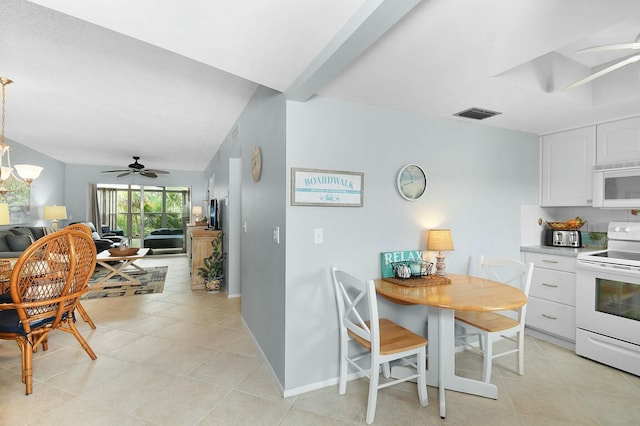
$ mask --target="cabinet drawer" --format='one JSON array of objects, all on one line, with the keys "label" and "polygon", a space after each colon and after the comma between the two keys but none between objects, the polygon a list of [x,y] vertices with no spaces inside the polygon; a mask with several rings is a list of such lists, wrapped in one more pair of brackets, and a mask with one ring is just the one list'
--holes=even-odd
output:
[{"label": "cabinet drawer", "polygon": [[572,273],[540,268],[534,268],[530,291],[530,295],[534,297],[567,305],[575,306],[576,290],[576,275]]},{"label": "cabinet drawer", "polygon": [[570,306],[544,300],[534,297],[530,297],[527,305],[526,326],[570,340],[575,341],[576,326],[575,325],[575,308]]},{"label": "cabinet drawer", "polygon": [[575,273],[576,271],[576,257],[570,256],[563,256],[529,252],[525,252],[525,262],[533,262],[536,268],[543,268],[556,270]]}]

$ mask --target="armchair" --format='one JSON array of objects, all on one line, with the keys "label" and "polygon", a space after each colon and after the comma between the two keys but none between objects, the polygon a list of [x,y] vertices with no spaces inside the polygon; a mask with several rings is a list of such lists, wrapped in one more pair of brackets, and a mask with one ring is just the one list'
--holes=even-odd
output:
[{"label": "armchair", "polygon": [[78,222],[74,222],[69,225],[71,225],[80,223],[88,226],[91,231],[91,235],[96,247],[97,252],[99,253],[105,250],[119,246],[122,242],[127,240],[127,238],[123,236],[112,235],[108,234],[101,237],[97,231],[95,226],[92,222],[88,221],[82,221]]}]

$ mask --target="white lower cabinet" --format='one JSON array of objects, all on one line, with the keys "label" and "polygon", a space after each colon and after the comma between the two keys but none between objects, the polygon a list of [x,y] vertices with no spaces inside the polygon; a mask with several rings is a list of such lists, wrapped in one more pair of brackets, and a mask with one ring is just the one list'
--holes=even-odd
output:
[{"label": "white lower cabinet", "polygon": [[575,268],[576,258],[571,256],[552,255],[532,252],[523,252],[525,262],[534,262],[534,269],[525,322],[527,327],[546,334],[574,343],[576,338],[575,317],[576,279]]}]

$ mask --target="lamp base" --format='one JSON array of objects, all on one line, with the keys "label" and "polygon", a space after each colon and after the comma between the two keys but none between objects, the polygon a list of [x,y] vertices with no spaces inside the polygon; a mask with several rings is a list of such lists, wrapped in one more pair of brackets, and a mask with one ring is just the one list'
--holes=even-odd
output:
[{"label": "lamp base", "polygon": [[445,263],[444,259],[446,258],[443,256],[436,256],[436,270],[435,275],[444,277],[447,276]]},{"label": "lamp base", "polygon": [[52,222],[52,228],[54,232],[57,232],[59,229],[58,225],[58,221],[57,219],[53,219]]}]

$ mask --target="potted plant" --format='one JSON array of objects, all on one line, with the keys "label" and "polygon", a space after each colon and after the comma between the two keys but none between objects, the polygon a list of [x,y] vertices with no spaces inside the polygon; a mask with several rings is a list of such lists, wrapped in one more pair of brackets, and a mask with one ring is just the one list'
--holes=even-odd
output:
[{"label": "potted plant", "polygon": [[198,269],[198,275],[205,280],[205,287],[208,291],[213,292],[224,290],[224,260],[227,254],[222,251],[223,233],[219,232],[218,236],[211,241],[211,244],[213,249],[212,254],[204,259],[204,266],[199,268]]}]

